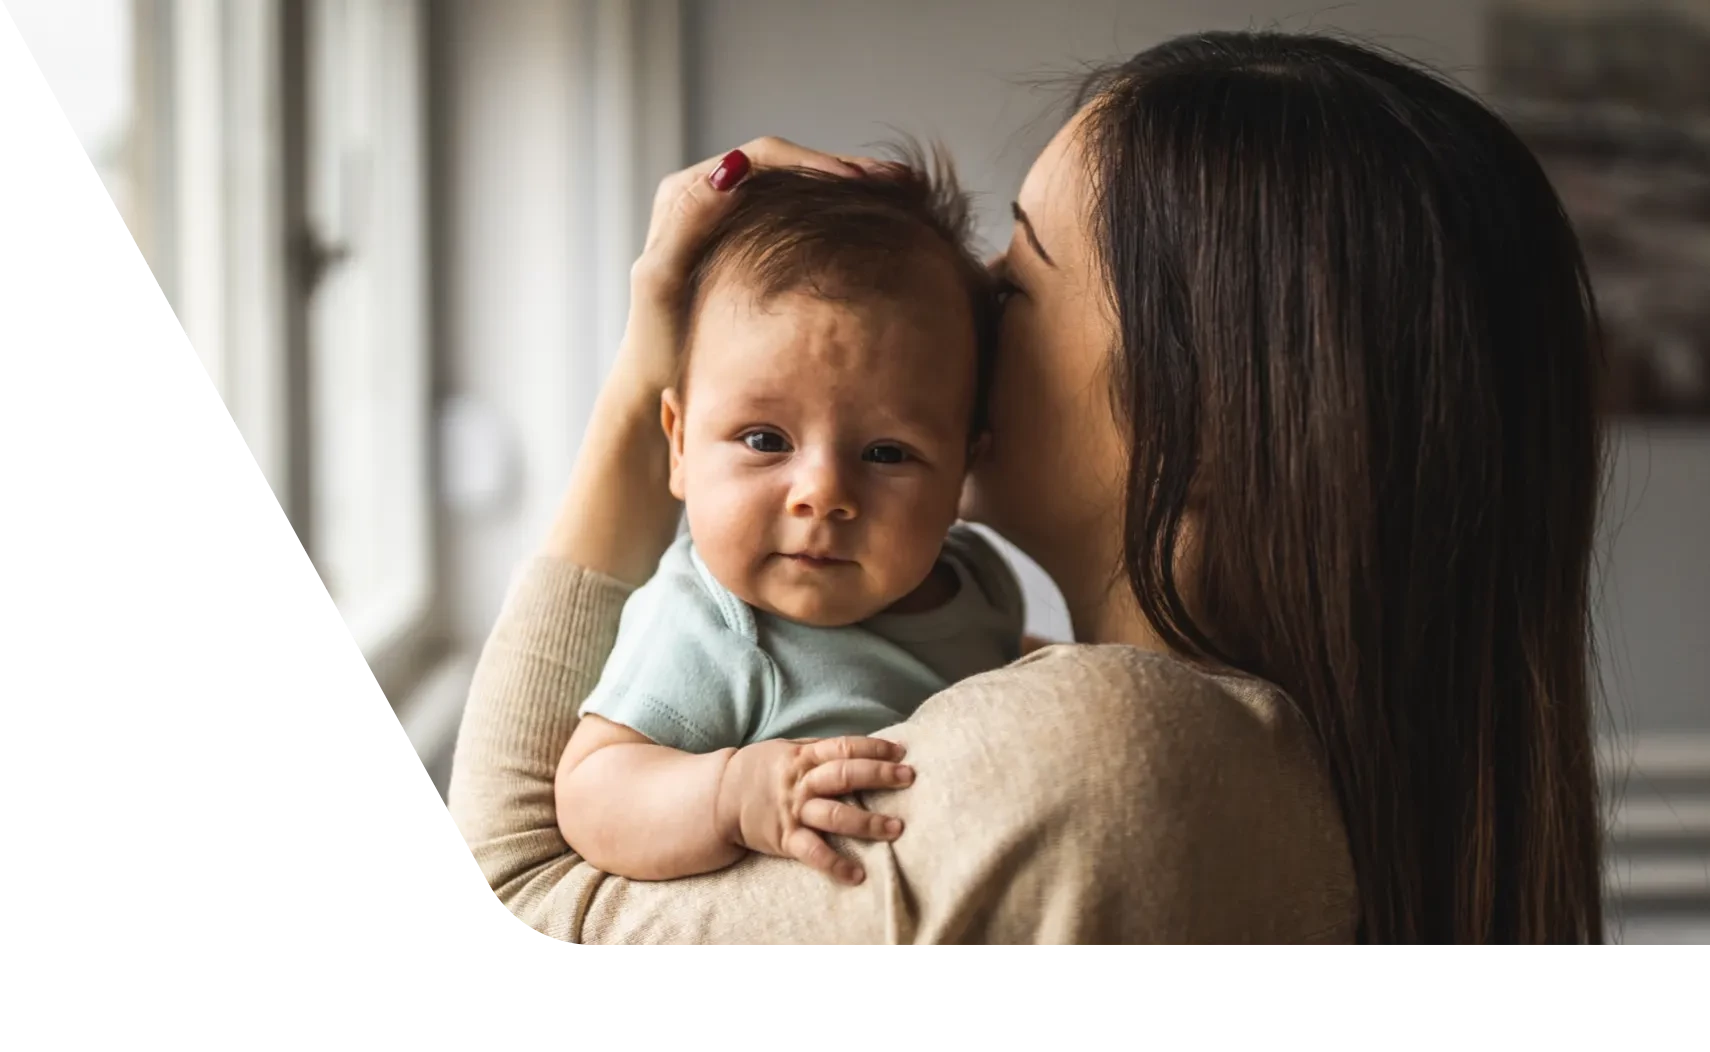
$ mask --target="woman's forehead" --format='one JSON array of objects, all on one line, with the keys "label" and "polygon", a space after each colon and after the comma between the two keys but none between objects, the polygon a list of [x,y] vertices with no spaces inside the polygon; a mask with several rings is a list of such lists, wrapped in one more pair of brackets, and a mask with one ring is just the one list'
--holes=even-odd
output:
[{"label": "woman's forehead", "polygon": [[1078,244],[1083,240],[1082,217],[1087,184],[1082,131],[1088,112],[1084,107],[1058,131],[1040,153],[1022,184],[1017,201],[1030,220],[1043,245],[1053,258],[1079,256]]}]

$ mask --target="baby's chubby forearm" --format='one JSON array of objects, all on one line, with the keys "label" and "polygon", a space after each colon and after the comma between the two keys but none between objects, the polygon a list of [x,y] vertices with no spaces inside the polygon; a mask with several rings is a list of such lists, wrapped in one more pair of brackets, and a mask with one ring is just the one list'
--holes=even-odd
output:
[{"label": "baby's chubby forearm", "polygon": [[559,767],[555,787],[560,833],[581,856],[600,870],[634,879],[663,880],[715,871],[736,861],[746,850],[720,825],[717,814],[720,786],[733,749],[698,755],[658,745],[631,730],[592,716],[581,721]]},{"label": "baby's chubby forearm", "polygon": [[855,885],[866,877],[860,866],[828,847],[824,833],[873,840],[895,840],[903,831],[902,822],[838,798],[862,791],[906,788],[913,780],[913,770],[902,764],[903,746],[880,738],[773,740],[696,755],[656,744],[634,730],[590,714],[577,727],[559,764],[555,786],[559,830],[572,848],[600,870],[634,879],[663,880],[709,872],[733,863],[747,850],[797,859],[839,881]]}]

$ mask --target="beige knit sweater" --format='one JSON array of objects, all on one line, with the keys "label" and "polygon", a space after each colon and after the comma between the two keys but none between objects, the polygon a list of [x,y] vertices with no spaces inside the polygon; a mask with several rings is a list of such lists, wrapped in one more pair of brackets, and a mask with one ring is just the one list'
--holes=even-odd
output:
[{"label": "beige knit sweater", "polygon": [[523,567],[481,658],[458,740],[450,792],[451,811],[493,889],[517,916],[544,934],[580,942],[930,942],[1345,941],[1355,933],[1356,898],[1343,827],[1309,735],[1285,698],[1261,682],[1206,674],[1176,659],[1124,646],[1055,646],[946,690],[883,736],[906,743],[917,781],[905,791],[864,794],[862,805],[903,818],[906,832],[896,843],[841,843],[868,871],[861,887],[840,887],[800,863],[755,855],[717,873],[668,882],[633,881],[602,874],[573,854],[557,831],[553,791],[554,768],[611,647],[628,587],[603,576],[542,557]]}]

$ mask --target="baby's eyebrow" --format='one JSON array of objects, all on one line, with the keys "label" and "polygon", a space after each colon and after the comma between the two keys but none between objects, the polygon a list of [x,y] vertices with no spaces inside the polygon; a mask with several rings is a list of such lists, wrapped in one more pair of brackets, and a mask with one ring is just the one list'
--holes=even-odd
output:
[{"label": "baby's eyebrow", "polygon": [[882,425],[895,431],[898,438],[929,439],[939,437],[946,429],[946,416],[941,402],[936,400],[916,402],[911,400],[899,404]]},{"label": "baby's eyebrow", "polygon": [[742,392],[738,399],[743,405],[764,407],[790,404],[795,400],[787,396],[768,393]]}]

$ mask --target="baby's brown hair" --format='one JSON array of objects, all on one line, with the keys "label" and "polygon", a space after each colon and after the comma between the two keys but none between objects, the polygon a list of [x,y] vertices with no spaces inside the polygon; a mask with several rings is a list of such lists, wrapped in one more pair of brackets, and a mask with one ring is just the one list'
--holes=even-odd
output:
[{"label": "baby's brown hair", "polygon": [[[971,434],[977,436],[988,428],[987,403],[999,312],[995,286],[973,246],[970,197],[961,190],[947,155],[937,147],[928,154],[911,141],[889,148],[895,162],[863,177],[836,176],[810,169],[780,168],[758,170],[732,191],[738,200],[710,234],[691,269],[684,300],[687,332],[703,295],[714,279],[734,275],[762,301],[788,292],[804,290],[822,299],[905,298],[916,294],[922,267],[920,251],[938,251],[952,266],[966,295],[974,330],[976,371]],[[679,385],[688,360],[686,347],[679,365]]]}]

